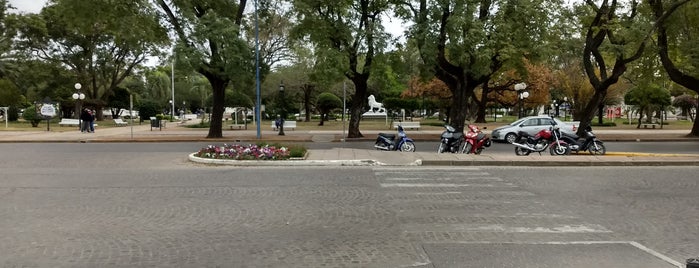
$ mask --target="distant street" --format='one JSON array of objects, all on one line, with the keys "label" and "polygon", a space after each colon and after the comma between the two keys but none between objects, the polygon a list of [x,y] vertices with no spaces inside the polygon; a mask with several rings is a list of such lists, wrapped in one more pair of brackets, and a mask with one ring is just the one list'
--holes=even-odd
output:
[{"label": "distant street", "polygon": [[699,233],[694,215],[699,215],[698,182],[699,167],[471,167],[459,168],[437,167],[240,167],[199,165],[188,162],[185,155],[203,146],[196,143],[6,143],[0,145],[0,265],[6,267],[520,267],[682,267],[686,258],[697,257],[699,250]]},{"label": "distant street", "polygon": [[[689,141],[685,142],[604,142],[608,152],[625,152],[648,153],[690,154],[699,154],[699,142],[695,141]],[[361,149],[373,149],[373,143],[366,141],[359,141],[355,142],[350,142],[342,143],[338,142],[330,143],[307,143],[307,148],[324,149],[336,147],[341,147]],[[514,154],[514,146],[506,143],[494,143],[491,147],[484,150],[483,154],[494,153],[510,153]],[[416,151],[423,152],[429,152],[438,150],[439,141],[418,141],[416,144]]]}]

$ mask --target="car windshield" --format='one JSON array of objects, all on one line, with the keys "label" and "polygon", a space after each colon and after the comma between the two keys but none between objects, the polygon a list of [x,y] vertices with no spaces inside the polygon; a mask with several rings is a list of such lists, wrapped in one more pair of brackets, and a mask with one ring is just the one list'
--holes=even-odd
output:
[{"label": "car windshield", "polygon": [[525,118],[521,118],[523,119],[519,119],[509,124],[510,125],[515,126],[513,125],[517,125],[521,123],[525,120],[527,119]]}]

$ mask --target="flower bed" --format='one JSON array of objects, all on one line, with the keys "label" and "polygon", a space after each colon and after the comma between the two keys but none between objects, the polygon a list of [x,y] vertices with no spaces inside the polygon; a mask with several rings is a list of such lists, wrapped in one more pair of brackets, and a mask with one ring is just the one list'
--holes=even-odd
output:
[{"label": "flower bed", "polygon": [[221,146],[210,145],[198,151],[198,152],[193,155],[202,158],[219,159],[242,160],[285,160],[291,157],[289,148],[282,146],[258,145],[251,144],[246,146],[234,144],[225,144]]}]

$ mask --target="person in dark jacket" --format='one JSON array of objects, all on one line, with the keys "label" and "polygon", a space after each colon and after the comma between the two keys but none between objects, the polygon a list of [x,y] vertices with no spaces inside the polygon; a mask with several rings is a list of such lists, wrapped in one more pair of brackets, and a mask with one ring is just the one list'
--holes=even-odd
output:
[{"label": "person in dark jacket", "polygon": [[89,109],[83,109],[83,111],[81,113],[80,118],[81,122],[80,127],[81,132],[89,132],[90,128],[89,128],[92,117],[89,112]]}]

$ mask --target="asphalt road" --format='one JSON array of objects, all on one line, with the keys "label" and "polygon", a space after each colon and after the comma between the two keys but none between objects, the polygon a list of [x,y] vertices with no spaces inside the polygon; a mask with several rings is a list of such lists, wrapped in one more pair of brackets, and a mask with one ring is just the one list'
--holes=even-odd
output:
[{"label": "asphalt road", "polygon": [[201,146],[197,144],[175,143],[116,144],[112,143],[45,143],[41,144],[0,144],[0,253],[0,267],[519,267],[639,267],[644,268],[681,267],[685,259],[698,256],[699,229],[694,215],[699,215],[699,184],[696,179],[699,167],[480,167],[458,168],[436,167],[237,167],[200,165],[186,161],[186,154]]},{"label": "asphalt road", "polygon": [[[699,154],[699,142],[688,141],[686,142],[604,142],[608,152],[624,152],[647,153],[689,154]],[[342,143],[338,142],[332,143],[306,143],[307,148],[324,149],[338,147],[343,147],[359,149],[373,149],[373,142],[359,141],[357,142],[350,142]],[[514,146],[506,143],[494,143],[491,147],[486,149],[483,153],[510,153],[514,154]],[[433,142],[416,142],[416,151],[423,152],[429,152],[437,150],[439,144],[438,140]]]}]

